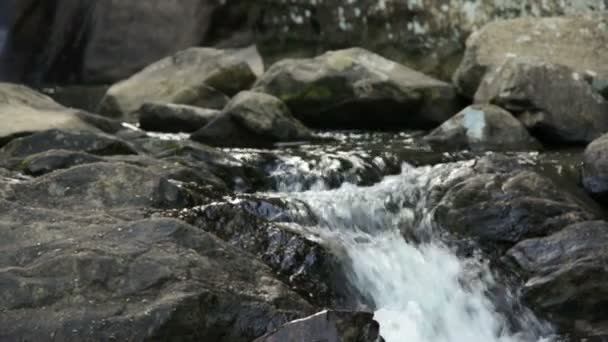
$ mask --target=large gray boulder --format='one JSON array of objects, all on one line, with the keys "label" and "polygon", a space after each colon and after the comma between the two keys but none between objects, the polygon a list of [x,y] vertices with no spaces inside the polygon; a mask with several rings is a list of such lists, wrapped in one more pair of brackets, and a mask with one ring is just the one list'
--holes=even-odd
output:
[{"label": "large gray boulder", "polygon": [[225,102],[226,95],[231,96],[249,87],[255,81],[256,77],[246,61],[235,57],[230,52],[209,48],[189,48],[152,64],[129,78],[115,84],[109,88],[100,105],[100,112],[109,116],[122,118],[128,121],[136,122],[135,112],[146,102],[154,102],[184,104],[220,109]]},{"label": "large gray boulder", "polygon": [[554,234],[547,237],[522,241],[508,251],[507,256],[520,270],[525,280],[523,288],[524,298],[536,309],[549,315],[552,320],[567,330],[582,333],[587,337],[600,336],[605,337],[608,332],[604,304],[608,299],[608,292],[605,285],[608,280],[608,272],[606,268],[608,257],[606,246],[608,242],[608,224],[603,221],[590,221],[573,224]]},{"label": "large gray boulder", "polygon": [[[542,19],[530,17],[507,20],[498,20],[487,25],[470,36],[466,43],[467,47],[464,58],[454,76],[454,82],[462,94],[473,97],[482,79],[487,72],[498,66],[508,57],[531,57],[538,58],[548,63],[564,65],[583,75],[587,73],[598,79],[595,83],[598,89],[608,87],[602,80],[608,80],[608,65],[605,58],[608,53],[608,31],[606,27],[608,23],[608,15],[606,11],[587,15],[577,15],[547,18]],[[606,9],[605,3],[602,9]]]},{"label": "large gray boulder", "polygon": [[583,74],[570,67],[554,64],[535,58],[508,58],[493,71],[488,73],[482,82],[475,96],[475,103],[491,103],[507,109],[512,113],[541,141],[552,143],[588,143],[608,131],[608,101],[592,89],[591,85],[586,81]]},{"label": "large gray boulder", "polygon": [[450,85],[427,76],[361,48],[353,48],[344,50],[332,51],[311,59],[288,59],[279,62],[270,67],[254,86],[255,90],[276,96],[287,104],[295,116],[309,126],[339,128],[406,127],[411,128],[435,126],[447,120],[457,109],[458,103],[454,88]]},{"label": "large gray boulder", "polygon": [[496,106],[487,104],[469,106],[444,123],[425,137],[426,141],[436,148],[447,150],[453,150],[470,149],[475,151],[486,150],[496,150],[500,151],[537,149],[541,146],[535,139],[531,137],[526,128],[510,113]]},{"label": "large gray boulder", "polygon": [[608,199],[608,133],[595,140],[587,146],[584,153],[584,157],[581,174],[582,174],[582,182],[585,189],[590,195],[604,202]]},{"label": "large gray boulder", "polygon": [[281,142],[293,142],[310,140],[312,136],[311,131],[299,121],[292,116],[288,107],[276,97],[262,93],[244,91],[235,96],[218,117],[207,125],[191,135],[191,139],[211,145],[218,146],[244,147],[266,145]]}]

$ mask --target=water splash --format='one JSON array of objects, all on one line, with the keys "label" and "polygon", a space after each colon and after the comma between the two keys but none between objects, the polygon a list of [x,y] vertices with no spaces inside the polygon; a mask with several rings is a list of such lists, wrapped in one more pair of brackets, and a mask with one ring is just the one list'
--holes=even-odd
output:
[{"label": "water splash", "polygon": [[[496,283],[486,264],[479,258],[460,258],[441,242],[441,233],[434,230],[429,218],[432,210],[429,195],[433,188],[470,175],[472,171],[471,161],[417,168],[405,165],[400,175],[387,177],[381,182],[371,187],[362,187],[346,184],[338,189],[285,194],[290,197],[306,202],[320,222],[316,229],[323,238],[345,251],[350,270],[349,280],[371,303],[376,311],[376,318],[381,326],[381,333],[387,342],[458,342],[462,341],[489,342],[540,341],[553,332],[550,326],[535,317],[528,311],[512,312],[510,318],[517,321],[518,331],[514,331],[507,318],[497,310],[488,293]],[[405,230],[427,242],[417,244],[407,241],[402,237]]]}]

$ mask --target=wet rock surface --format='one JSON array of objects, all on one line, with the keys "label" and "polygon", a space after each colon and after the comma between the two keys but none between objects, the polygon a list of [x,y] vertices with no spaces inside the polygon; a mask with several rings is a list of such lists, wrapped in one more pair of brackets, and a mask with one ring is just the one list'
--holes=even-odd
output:
[{"label": "wet rock surface", "polygon": [[254,342],[306,341],[315,341],[320,340],[330,342],[374,342],[379,340],[379,328],[377,323],[373,319],[373,314],[369,313],[357,312],[324,311],[308,317],[292,322],[287,323],[275,332],[256,339]]},{"label": "wet rock surface", "polygon": [[427,127],[443,122],[457,111],[458,101],[453,87],[361,48],[352,48],[344,50],[332,51],[311,59],[290,59],[281,61],[270,67],[254,86],[254,90],[271,94],[284,101],[291,109],[295,117],[309,126],[327,128],[414,128]]},{"label": "wet rock surface", "polygon": [[442,226],[458,234],[472,237],[486,243],[513,244],[527,238],[545,236],[560,230],[570,224],[596,218],[598,214],[595,210],[548,178],[532,171],[523,170],[504,173],[479,173],[451,185],[434,211],[435,220]]},{"label": "wet rock surface", "polygon": [[606,299],[605,283],[608,275],[605,265],[607,255],[605,247],[608,239],[608,224],[603,221],[590,221],[573,224],[554,234],[546,237],[524,241],[516,245],[508,251],[507,255],[521,270],[524,275],[525,281],[523,288],[525,298],[537,308],[546,312],[554,320],[580,334],[601,337],[605,337],[608,331],[605,321],[606,313],[603,305]]},{"label": "wet rock surface", "polygon": [[608,193],[608,166],[606,157],[608,156],[608,135],[603,135],[588,145],[584,153],[584,158],[582,168],[582,183],[587,192],[598,199],[604,202],[606,201]]}]

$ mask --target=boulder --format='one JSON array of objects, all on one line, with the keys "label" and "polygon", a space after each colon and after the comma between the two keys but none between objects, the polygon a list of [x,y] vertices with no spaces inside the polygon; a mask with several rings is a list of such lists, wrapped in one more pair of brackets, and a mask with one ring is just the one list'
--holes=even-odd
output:
[{"label": "boulder", "polygon": [[255,342],[311,341],[338,342],[376,342],[380,340],[379,329],[379,324],[373,320],[373,314],[364,312],[331,311],[327,310],[310,316],[287,323],[274,332],[265,335],[255,340]]},{"label": "boulder", "polygon": [[608,201],[608,133],[595,140],[585,148],[581,174],[583,186],[588,193],[602,202]]},{"label": "boulder", "polygon": [[450,85],[422,74],[361,48],[352,48],[344,50],[332,51],[311,59],[288,59],[279,62],[270,67],[254,86],[255,90],[276,96],[287,104],[296,118],[311,126],[327,128],[428,128],[444,122],[457,109],[458,103],[454,88]]},{"label": "boulder", "polygon": [[25,86],[7,83],[0,83],[0,123],[0,147],[16,137],[27,135],[36,132],[51,129],[63,129],[77,131],[86,131],[99,132],[95,125],[96,116],[66,108],[55,102],[50,98]]},{"label": "boulder", "polygon": [[[144,340],[221,341],[248,342],[292,320],[312,314],[315,309],[273,277],[268,268],[212,235],[179,221],[170,219],[152,219],[124,222],[102,216],[68,218],[62,213],[25,207],[14,207],[0,200],[3,216],[0,226],[0,283],[2,287],[0,325],[0,339],[13,341],[34,340],[89,341],[95,340],[140,341]],[[43,217],[46,223],[23,224],[30,216]],[[20,212],[27,213],[25,219],[13,216]],[[51,217],[61,223],[52,223]]]},{"label": "boulder", "polygon": [[27,156],[51,150],[58,149],[80,152],[85,152],[98,155],[133,154],[138,153],[127,143],[117,138],[102,133],[82,132],[70,132],[53,129],[51,130],[43,131],[19,138],[13,140],[0,149],[0,155],[4,158],[23,158]]},{"label": "boulder", "polygon": [[598,213],[576,194],[570,192],[566,187],[547,177],[531,171],[522,170],[506,173],[497,172],[476,174],[463,178],[451,185],[433,211],[434,220],[442,227],[462,237],[471,237],[486,244],[501,244],[512,245],[526,238],[541,237],[558,231],[567,225],[599,217]]},{"label": "boulder", "polygon": [[192,134],[191,139],[200,142],[216,146],[244,147],[265,145],[280,142],[306,141],[312,139],[312,134],[309,129],[291,115],[289,108],[280,100],[273,96],[261,93],[247,91],[237,94],[217,118],[204,127]]},{"label": "boulder", "polygon": [[307,238],[302,229],[293,228],[288,224],[292,219],[288,204],[280,198],[270,197],[239,195],[233,198],[216,201],[209,204],[187,210],[169,211],[169,215],[176,217],[217,236],[235,246],[255,256],[271,268],[279,279],[310,302],[320,307],[346,307],[353,302],[346,284],[346,276],[338,259],[324,246],[317,241]]},{"label": "boulder", "polygon": [[189,48],[152,64],[129,78],[111,86],[102,100],[99,109],[101,113],[112,117],[121,117],[128,121],[135,122],[134,113],[146,102],[155,102],[185,104],[217,109],[225,103],[226,95],[231,96],[249,87],[255,81],[256,77],[246,61],[234,57],[227,51],[208,48]]},{"label": "boulder", "polygon": [[497,150],[501,151],[512,150],[534,150],[540,147],[539,143],[531,136],[523,125],[510,113],[496,106],[487,104],[469,106],[444,123],[424,138],[434,147],[439,149],[456,150],[468,149],[476,151],[487,150]]},{"label": "boulder", "polygon": [[94,155],[82,152],[63,150],[50,150],[48,151],[35,154],[23,160],[20,164],[22,170],[26,175],[38,176],[62,169],[66,169],[78,165],[99,162],[103,159]]},{"label": "boulder", "polygon": [[567,330],[583,333],[588,337],[597,336],[606,336],[608,329],[606,322],[607,313],[604,305],[608,299],[608,292],[605,285],[608,280],[606,265],[608,258],[606,247],[608,243],[608,223],[601,221],[588,221],[567,226],[555,234],[542,238],[525,240],[516,245],[507,252],[507,259],[519,267],[526,280],[523,289],[524,298],[536,309],[543,312]]},{"label": "boulder", "polygon": [[98,210],[110,208],[125,208],[129,207],[140,208],[169,208],[184,207],[190,205],[190,197],[186,189],[182,189],[165,177],[145,168],[118,162],[101,162],[76,166],[65,170],[61,170],[29,181],[16,184],[12,187],[14,194],[10,197],[20,202],[33,206],[70,210]]},{"label": "boulder", "polygon": [[14,11],[7,16],[14,19],[8,41],[7,70],[16,77],[44,83],[84,82],[90,84],[114,82],[129,76],[153,61],[190,46],[242,47],[253,43],[257,44],[265,60],[270,64],[287,57],[311,57],[323,51],[353,46],[360,46],[421,71],[448,79],[460,62],[464,48],[464,42],[471,32],[487,23],[501,18],[554,16],[569,13],[588,13],[607,9],[605,0],[554,0],[534,1],[523,4],[521,0],[492,2],[483,0],[451,0],[448,5],[445,0],[392,1],[364,0],[351,1],[267,0],[256,1],[244,0],[216,1],[176,0],[169,2],[161,0],[149,0],[145,3],[135,2],[126,3],[115,0],[98,3],[89,1],[51,2],[44,0],[19,0],[14,2]]},{"label": "boulder", "polygon": [[582,75],[589,73],[595,75],[598,87],[604,83],[600,80],[608,80],[608,66],[605,61],[608,53],[608,32],[606,28],[608,21],[608,13],[600,12],[595,14],[563,16],[539,19],[531,17],[520,18],[508,20],[498,20],[487,25],[470,36],[466,44],[467,48],[463,59],[458,69],[454,75],[454,81],[461,93],[469,97],[473,97],[482,79],[487,72],[498,66],[508,57],[538,58],[547,63],[563,65]]},{"label": "boulder", "polygon": [[538,59],[526,58],[508,58],[492,72],[488,73],[482,82],[475,96],[475,101],[479,103],[493,103],[510,111],[539,139],[544,142],[565,144],[580,143],[588,143],[608,131],[608,101],[593,90],[582,74],[567,66],[552,64]]},{"label": "boulder", "polygon": [[138,112],[140,127],[145,130],[152,131],[175,133],[184,132],[193,132],[205,126],[221,113],[217,110],[209,109],[186,105],[155,103],[145,103],[140,108]]}]

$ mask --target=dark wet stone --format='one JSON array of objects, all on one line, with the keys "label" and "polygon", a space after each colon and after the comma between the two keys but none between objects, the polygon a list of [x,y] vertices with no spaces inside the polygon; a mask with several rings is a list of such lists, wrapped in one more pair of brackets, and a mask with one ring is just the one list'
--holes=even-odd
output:
[{"label": "dark wet stone", "polygon": [[509,250],[506,258],[515,264],[523,274],[526,280],[523,286],[524,297],[535,309],[544,313],[566,330],[584,334],[588,337],[606,336],[608,332],[606,321],[608,314],[605,304],[608,300],[608,292],[605,285],[608,280],[608,272],[606,265],[608,258],[606,247],[608,243],[608,224],[603,221],[590,221],[573,224],[554,234],[543,238],[524,240]]},{"label": "dark wet stone", "polygon": [[22,158],[31,155],[55,149],[70,150],[68,151],[83,152],[98,155],[137,154],[137,152],[126,142],[117,138],[102,133],[82,132],[71,132],[53,129],[32,134],[21,138],[15,139],[0,149],[0,154],[5,158]]},{"label": "dark wet stone", "polygon": [[526,238],[547,236],[570,224],[597,218],[598,213],[579,198],[548,178],[531,171],[516,171],[508,173],[483,173],[464,178],[451,185],[435,209],[434,218],[439,225],[458,235],[475,238],[483,243],[514,244]]},{"label": "dark wet stone", "polygon": [[276,331],[254,340],[256,342],[309,341],[344,342],[377,342],[381,338],[379,334],[379,324],[373,320],[373,313],[338,311],[324,311],[314,315],[288,323],[284,325]]},{"label": "dark wet stone", "polygon": [[[268,268],[212,235],[177,220],[161,219],[106,223],[92,217],[88,223],[81,217],[79,223],[67,221],[24,226],[3,216],[0,232],[0,283],[2,287],[0,325],[0,340],[58,340],[66,341],[101,340],[132,340],[229,341],[248,342],[291,320],[311,314],[315,309],[274,278]],[[35,228],[38,233],[26,241],[25,235]],[[69,232],[69,238],[59,238]],[[6,210],[4,201],[0,205]]]},{"label": "dark wet stone", "polygon": [[87,153],[74,151],[60,150],[50,150],[48,151],[35,154],[23,160],[20,165],[24,173],[33,176],[38,176],[62,169],[66,169],[78,165],[103,161],[102,158]]}]

